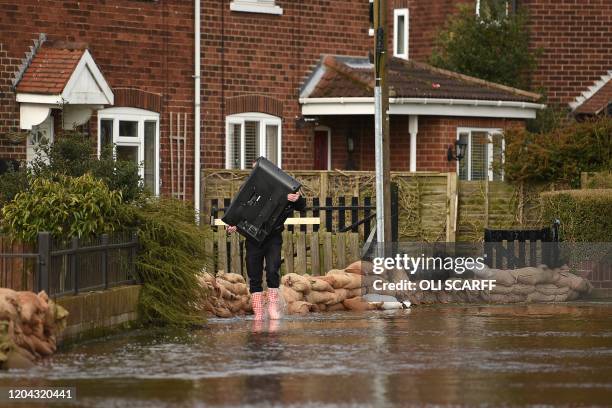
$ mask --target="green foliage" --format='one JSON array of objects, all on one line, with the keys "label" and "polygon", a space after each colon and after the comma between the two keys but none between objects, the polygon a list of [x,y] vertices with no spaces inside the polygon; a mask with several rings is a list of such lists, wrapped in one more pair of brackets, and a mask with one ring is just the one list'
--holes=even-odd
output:
[{"label": "green foliage", "polygon": [[462,6],[459,12],[450,16],[445,28],[439,33],[434,50],[430,59],[430,63],[435,66],[486,80],[524,89],[528,89],[530,76],[536,66],[536,57],[529,48],[529,34],[526,15],[520,11],[506,16],[505,9],[492,2],[483,0],[481,16],[475,14],[473,6]]},{"label": "green foliage", "polygon": [[0,208],[2,208],[5,204],[9,202],[20,192],[25,190],[28,185],[27,172],[22,169],[14,170],[11,166],[4,174],[0,175]]},{"label": "green foliage", "polygon": [[78,177],[88,172],[100,179],[112,190],[121,191],[124,202],[130,202],[136,199],[143,191],[142,182],[138,172],[138,164],[130,161],[114,160],[112,146],[105,147],[98,158],[95,153],[95,149],[88,137],[76,132],[64,132],[52,145],[42,143],[38,149],[36,157],[30,165],[30,172],[35,177],[44,177],[48,178],[58,174]]},{"label": "green foliage", "polygon": [[[561,127],[567,126],[571,124],[571,120],[566,109],[562,109],[555,106],[547,105],[544,109],[538,110],[536,114],[536,118],[527,120],[527,130],[533,133],[549,133]],[[542,103],[546,103],[544,100]]]},{"label": "green foliage", "polygon": [[560,219],[560,238],[565,241],[572,242],[612,242],[612,189],[596,189],[594,190],[566,190],[541,193],[543,217],[544,220]]},{"label": "green foliage", "polygon": [[580,185],[581,172],[609,171],[612,167],[612,118],[602,117],[586,122],[574,122],[544,134],[537,134],[519,129],[508,129],[505,134],[506,144],[504,169],[507,180],[513,182],[552,182],[570,185],[576,187]]},{"label": "green foliage", "polygon": [[589,173],[586,183],[586,185],[581,186],[582,188],[597,189],[612,189],[612,170],[610,171],[605,171],[593,173]]},{"label": "green foliage", "polygon": [[88,174],[78,177],[56,176],[53,180],[48,178],[39,178],[33,179],[26,191],[18,193],[13,200],[2,208],[3,227],[14,237],[29,243],[35,243],[39,231],[47,231],[58,237],[66,238],[73,237],[84,237],[113,231],[117,226],[116,216],[118,208],[121,204],[121,193],[109,190],[107,186],[101,181]]},{"label": "green foliage", "polygon": [[139,230],[139,239],[141,246],[137,262],[137,266],[143,282],[140,303],[140,315],[146,321],[161,324],[184,325],[204,323],[203,315],[198,307],[206,294],[198,282],[198,275],[205,267],[211,267],[210,257],[205,251],[205,240],[210,238],[209,231],[195,224],[195,213],[193,207],[174,199],[151,199],[131,208],[131,216]]}]

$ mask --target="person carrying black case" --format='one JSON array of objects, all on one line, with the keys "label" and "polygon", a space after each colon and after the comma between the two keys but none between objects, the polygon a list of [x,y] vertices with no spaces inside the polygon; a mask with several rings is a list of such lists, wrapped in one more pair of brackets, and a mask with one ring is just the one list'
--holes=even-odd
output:
[{"label": "person carrying black case", "polygon": [[[272,232],[260,243],[247,237],[246,242],[246,263],[253,309],[256,321],[264,319],[265,302],[262,285],[263,279],[264,259],[266,264],[267,302],[268,316],[272,319],[280,319],[281,315],[280,308],[280,295],[279,291],[280,281],[281,251],[283,241],[282,236],[285,221],[295,211],[302,211],[306,206],[306,200],[299,192],[287,194],[287,205],[282,214],[277,220]],[[236,233],[236,226],[228,226],[227,233]]]}]

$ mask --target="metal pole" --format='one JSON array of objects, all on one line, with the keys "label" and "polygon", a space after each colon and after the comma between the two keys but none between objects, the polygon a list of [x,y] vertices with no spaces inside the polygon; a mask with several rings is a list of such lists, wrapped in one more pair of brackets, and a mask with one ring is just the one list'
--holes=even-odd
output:
[{"label": "metal pole", "polygon": [[390,175],[390,149],[388,112],[389,102],[389,95],[387,81],[387,53],[386,49],[388,39],[386,26],[387,16],[387,0],[374,0],[375,57],[375,90],[374,94],[375,106],[375,154],[376,186],[376,203],[377,239],[378,243],[391,242]]}]

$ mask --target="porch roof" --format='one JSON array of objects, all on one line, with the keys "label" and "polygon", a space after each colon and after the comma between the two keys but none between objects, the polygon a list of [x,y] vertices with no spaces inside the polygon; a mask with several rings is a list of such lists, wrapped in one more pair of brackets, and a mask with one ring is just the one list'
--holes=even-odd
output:
[{"label": "porch roof", "polygon": [[[541,95],[494,83],[434,67],[424,63],[392,57],[388,63],[388,74],[390,105],[390,114],[410,113],[421,114],[514,117],[535,117],[535,109],[541,109],[543,105],[536,103],[541,99]],[[364,104],[373,104],[374,80],[373,66],[366,57],[352,57],[332,55],[325,55],[301,88],[300,101],[304,106],[325,103],[328,107],[333,100],[341,101],[344,106],[348,103],[358,103],[362,105],[354,114],[364,114],[369,113]],[[432,109],[400,109],[392,105],[423,105],[436,106],[446,106],[435,113]],[[303,114],[332,114],[331,108],[325,112],[311,108],[303,109]],[[472,109],[458,108],[467,105],[491,108],[478,111]],[[339,113],[350,114],[345,107]],[[457,109],[448,108],[456,105]],[[507,108],[512,108],[510,113]]]},{"label": "porch roof", "polygon": [[92,108],[107,105],[111,105],[115,102],[113,92],[85,46],[63,44],[51,45],[44,43],[40,48],[36,50],[29,64],[19,79],[16,85],[16,99],[20,106],[20,125],[22,129],[29,129],[45,120],[52,108],[68,106],[72,116],[77,115],[76,122],[80,122],[89,115]]}]

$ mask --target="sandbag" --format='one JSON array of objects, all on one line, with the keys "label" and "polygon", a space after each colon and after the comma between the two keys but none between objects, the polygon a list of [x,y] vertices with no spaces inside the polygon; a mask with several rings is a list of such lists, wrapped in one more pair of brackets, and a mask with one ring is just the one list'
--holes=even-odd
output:
[{"label": "sandbag", "polygon": [[281,282],[283,285],[288,286],[297,291],[305,294],[310,292],[310,283],[307,277],[294,273],[290,273],[282,277]]},{"label": "sandbag", "polygon": [[543,302],[551,302],[555,301],[555,295],[548,295],[541,293],[537,291],[534,291],[534,292],[527,295],[526,302],[540,303]]},{"label": "sandbag", "polygon": [[552,270],[544,267],[526,267],[524,268],[516,269],[509,272],[515,278],[517,282],[528,285],[535,285],[539,283],[546,283],[551,281],[553,277]]},{"label": "sandbag", "polygon": [[289,303],[287,308],[287,312],[290,314],[306,314],[310,312],[312,306],[313,305],[309,303],[304,301],[294,301],[296,302]]},{"label": "sandbag", "polygon": [[343,270],[348,273],[363,275],[368,275],[372,274],[373,268],[373,263],[366,261],[357,261],[352,263]]},{"label": "sandbag", "polygon": [[317,278],[318,277],[313,277],[308,279],[310,284],[310,289],[313,291],[323,291],[334,292],[334,288],[327,282],[323,279]]},{"label": "sandbag", "polygon": [[544,284],[538,284],[534,287],[537,291],[546,295],[564,295],[566,298],[571,288],[567,287],[559,287],[552,283],[548,283]]},{"label": "sandbag", "polygon": [[569,272],[559,272],[560,277],[555,284],[560,287],[568,287],[573,290],[580,293],[588,293],[592,290],[592,286],[590,282],[586,279],[573,274]]},{"label": "sandbag", "polygon": [[239,274],[233,273],[225,273],[221,272],[217,274],[217,278],[225,280],[232,283],[238,283],[245,284],[246,282],[243,276]]},{"label": "sandbag", "polygon": [[490,278],[484,278],[487,279],[491,279],[495,281],[496,285],[506,286],[510,286],[514,285],[517,281],[516,277],[511,273],[507,270],[501,270],[491,269],[492,273]]},{"label": "sandbag", "polygon": [[280,291],[282,296],[286,303],[291,303],[297,301],[302,301],[304,297],[303,293],[297,291],[288,286],[282,285],[280,287]]},{"label": "sandbag", "polygon": [[351,299],[347,299],[342,302],[343,306],[348,310],[353,311],[359,311],[376,310],[376,303],[372,303],[366,302],[361,298],[353,298]]},{"label": "sandbag", "polygon": [[512,293],[514,294],[527,295],[536,291],[536,289],[534,285],[522,284],[516,284],[512,286]]},{"label": "sandbag", "polygon": [[326,309],[326,311],[331,312],[343,311],[347,310],[343,303],[341,302],[336,304],[328,306]]},{"label": "sandbag", "polygon": [[352,280],[351,276],[358,276],[360,275],[350,274],[345,272],[341,270],[335,270],[331,269],[327,274],[327,276],[332,276],[334,279],[334,284],[332,285],[334,289],[342,288],[346,288],[347,286],[352,284],[353,280]]},{"label": "sandbag", "polygon": [[320,291],[312,291],[305,295],[305,299],[307,303],[322,304],[332,304],[336,301],[336,296],[334,292]]},{"label": "sandbag", "polygon": [[364,289],[360,287],[361,288],[350,289],[346,290],[348,291],[346,298],[358,297],[363,295],[365,294],[365,290]]},{"label": "sandbag", "polygon": [[511,286],[495,285],[489,292],[492,294],[507,294],[512,293],[512,288]]}]

